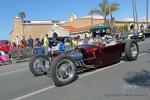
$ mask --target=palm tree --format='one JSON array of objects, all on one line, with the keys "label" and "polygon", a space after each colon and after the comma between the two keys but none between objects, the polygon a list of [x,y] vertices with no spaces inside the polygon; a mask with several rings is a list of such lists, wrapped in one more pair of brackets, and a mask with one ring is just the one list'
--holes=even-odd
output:
[{"label": "palm tree", "polygon": [[117,3],[111,3],[109,6],[110,10],[109,14],[110,12],[111,21],[113,17],[112,14],[112,13],[118,10],[119,10],[119,4]]},{"label": "palm tree", "polygon": [[96,14],[100,14],[100,11],[98,9],[94,9],[90,11],[88,15],[92,16],[91,17],[91,29],[93,26],[93,15]]},{"label": "palm tree", "polygon": [[104,25],[106,25],[106,18],[109,14],[109,8],[108,1],[107,0],[103,0],[102,3],[99,4],[100,10],[101,15],[104,17]]},{"label": "palm tree", "polygon": [[[24,19],[26,16],[24,12],[19,12],[19,16],[21,19],[22,23],[24,23]],[[24,36],[24,24],[22,24],[23,26],[22,33]]]},{"label": "palm tree", "polygon": [[22,20],[22,23],[23,21],[26,16],[24,12],[19,12],[19,16]]},{"label": "palm tree", "polygon": [[[93,13],[97,13],[101,14],[104,18],[104,25],[106,25],[106,19],[109,14],[111,14],[111,20],[112,18],[112,12],[114,12],[118,10],[119,8],[118,9],[119,4],[115,3],[111,3],[110,6],[107,0],[104,0],[100,3],[99,4],[100,10],[96,10],[96,9],[90,11],[91,16],[91,18]],[[92,13],[92,14],[91,15],[91,13]]]}]

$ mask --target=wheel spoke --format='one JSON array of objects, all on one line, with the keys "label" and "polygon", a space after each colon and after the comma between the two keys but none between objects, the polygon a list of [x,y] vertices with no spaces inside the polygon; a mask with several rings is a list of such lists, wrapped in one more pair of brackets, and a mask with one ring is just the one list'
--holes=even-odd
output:
[{"label": "wheel spoke", "polygon": [[73,76],[75,72],[73,63],[69,60],[65,59],[67,60],[64,60],[60,62],[62,64],[58,65],[57,70],[57,76],[59,80],[64,81],[70,80]]},{"label": "wheel spoke", "polygon": [[65,78],[64,77],[64,75],[65,73],[61,71],[59,71],[58,74],[61,79]]},{"label": "wheel spoke", "polygon": [[34,69],[39,72],[42,72],[44,68],[44,66],[47,66],[47,62],[42,58],[37,58],[34,63]]},{"label": "wheel spoke", "polygon": [[134,58],[137,54],[138,53],[136,44],[132,44],[131,49],[131,53]]}]

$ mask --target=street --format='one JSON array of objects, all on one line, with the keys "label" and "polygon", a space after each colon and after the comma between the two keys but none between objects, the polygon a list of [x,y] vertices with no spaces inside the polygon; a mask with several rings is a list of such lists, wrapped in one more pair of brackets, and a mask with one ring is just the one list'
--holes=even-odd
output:
[{"label": "street", "polygon": [[28,68],[28,62],[21,63],[15,64],[10,65],[0,66],[0,100],[149,100],[150,96],[150,39],[146,39],[145,41],[141,42],[139,42],[139,45],[140,51],[138,59],[135,61],[130,62],[122,60],[122,61],[116,64],[108,66],[104,68],[98,69],[88,72],[79,75],[79,79],[78,79],[74,82],[68,85],[60,87],[55,87],[50,77],[45,76],[35,77],[31,74]]}]

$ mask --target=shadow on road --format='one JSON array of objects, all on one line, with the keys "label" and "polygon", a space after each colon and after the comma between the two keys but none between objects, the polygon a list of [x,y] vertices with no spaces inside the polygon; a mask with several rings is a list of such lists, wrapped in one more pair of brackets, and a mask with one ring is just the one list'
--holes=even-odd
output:
[{"label": "shadow on road", "polygon": [[121,58],[121,60],[125,61],[129,61],[128,60],[124,54]]},{"label": "shadow on road", "polygon": [[129,72],[125,75],[124,79],[127,83],[131,85],[135,85],[146,88],[150,88],[150,71],[144,70],[140,71],[142,72],[137,72],[131,71],[133,72]]}]

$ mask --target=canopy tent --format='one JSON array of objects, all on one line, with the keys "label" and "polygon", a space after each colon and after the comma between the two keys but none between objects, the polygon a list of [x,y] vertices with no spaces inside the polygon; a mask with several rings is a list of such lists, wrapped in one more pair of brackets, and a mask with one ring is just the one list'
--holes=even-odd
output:
[{"label": "canopy tent", "polygon": [[95,27],[91,29],[107,29],[111,27],[108,26],[97,26]]}]

